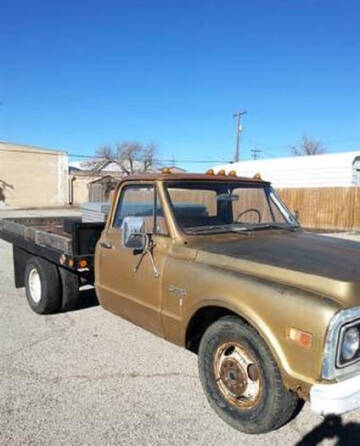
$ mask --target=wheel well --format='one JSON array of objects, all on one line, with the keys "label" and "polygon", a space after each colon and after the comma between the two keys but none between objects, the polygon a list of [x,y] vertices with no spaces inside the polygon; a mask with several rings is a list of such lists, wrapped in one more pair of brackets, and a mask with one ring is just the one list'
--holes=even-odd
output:
[{"label": "wheel well", "polygon": [[223,307],[213,306],[208,306],[198,310],[191,318],[187,326],[185,344],[186,348],[194,353],[198,353],[198,351],[201,339],[204,333],[209,326],[221,317],[229,315],[234,315],[240,317],[240,316],[233,312]]}]

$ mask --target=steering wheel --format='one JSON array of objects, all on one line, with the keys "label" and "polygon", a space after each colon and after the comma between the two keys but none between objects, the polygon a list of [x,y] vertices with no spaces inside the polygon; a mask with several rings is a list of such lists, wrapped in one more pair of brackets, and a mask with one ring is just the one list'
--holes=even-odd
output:
[{"label": "steering wheel", "polygon": [[252,212],[256,213],[258,218],[258,223],[261,223],[261,218],[262,220],[261,214],[258,209],[252,208],[250,208],[244,211],[240,212],[235,220],[235,221],[239,222],[239,220],[241,217],[247,213]]}]

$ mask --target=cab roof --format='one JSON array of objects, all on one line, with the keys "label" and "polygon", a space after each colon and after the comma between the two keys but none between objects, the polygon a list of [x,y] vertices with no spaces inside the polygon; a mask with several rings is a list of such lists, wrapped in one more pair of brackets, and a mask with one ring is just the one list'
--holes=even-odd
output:
[{"label": "cab roof", "polygon": [[231,182],[241,182],[249,184],[262,184],[267,185],[271,183],[263,180],[259,177],[252,178],[246,177],[240,177],[231,175],[221,174],[210,174],[188,173],[169,173],[159,172],[161,173],[141,174],[128,176],[122,179],[121,182],[128,181],[156,181],[154,180],[163,181],[203,181],[218,182],[222,181]]}]

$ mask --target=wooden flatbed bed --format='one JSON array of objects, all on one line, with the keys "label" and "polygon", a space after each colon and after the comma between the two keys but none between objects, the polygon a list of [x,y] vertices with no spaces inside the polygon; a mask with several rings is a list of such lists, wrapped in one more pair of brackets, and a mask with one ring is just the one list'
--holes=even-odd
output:
[{"label": "wooden flatbed bed", "polygon": [[99,238],[104,227],[104,223],[82,223],[80,218],[66,217],[56,217],[42,218],[10,218],[0,220],[0,237],[13,245],[15,287],[24,287],[26,282],[25,274],[26,266],[30,259],[35,257],[52,264],[58,269],[60,276],[65,276],[64,281],[69,281],[69,277],[76,278],[78,284],[93,284],[94,276],[93,270],[94,266],[94,256],[96,243]]}]

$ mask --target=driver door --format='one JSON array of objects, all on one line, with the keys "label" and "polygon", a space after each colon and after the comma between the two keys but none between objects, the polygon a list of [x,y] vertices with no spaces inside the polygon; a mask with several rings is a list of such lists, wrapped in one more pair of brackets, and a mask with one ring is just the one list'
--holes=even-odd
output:
[{"label": "driver door", "polygon": [[[161,203],[156,204],[156,186],[151,183],[133,184],[129,183],[120,188],[116,210],[108,226],[104,232],[98,244],[96,285],[100,301],[105,308],[146,329],[158,335],[163,336],[161,316],[162,273],[170,245],[170,238],[167,233],[167,227],[163,216]],[[144,217],[146,232],[151,233],[154,243],[154,247],[152,251],[155,264],[160,276],[156,277],[149,255],[145,254],[137,271],[134,270],[139,261],[141,254],[136,254],[133,249],[124,247],[122,243],[122,221],[128,216]],[[154,234],[154,210],[157,214],[158,225]]]}]

